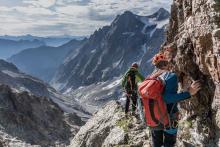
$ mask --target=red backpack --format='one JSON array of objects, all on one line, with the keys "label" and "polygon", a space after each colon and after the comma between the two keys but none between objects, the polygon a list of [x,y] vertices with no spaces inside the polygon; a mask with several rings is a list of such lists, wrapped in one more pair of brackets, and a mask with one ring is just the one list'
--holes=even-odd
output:
[{"label": "red backpack", "polygon": [[165,85],[164,84],[162,80],[162,79],[159,78],[159,75],[161,75],[161,73],[157,74],[156,74],[145,79],[138,87],[138,91],[141,97],[142,97],[142,101],[144,106],[146,122],[147,126],[155,128],[165,128],[169,126],[169,115],[167,111],[167,107],[166,104],[163,99],[162,94]]}]

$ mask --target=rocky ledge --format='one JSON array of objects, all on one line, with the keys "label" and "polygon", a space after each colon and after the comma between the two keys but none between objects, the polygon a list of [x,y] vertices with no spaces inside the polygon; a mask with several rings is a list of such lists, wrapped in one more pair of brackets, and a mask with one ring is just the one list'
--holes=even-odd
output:
[{"label": "rocky ledge", "polygon": [[[151,140],[151,136],[150,129],[141,122],[139,118],[134,116],[129,116],[127,119],[124,114],[124,110],[123,106],[115,101],[111,101],[94,114],[94,115],[79,131],[75,136],[71,142],[71,144],[69,147],[152,147]],[[194,142],[194,144],[198,144],[203,134],[198,135],[197,128],[199,127],[196,119],[191,118],[191,121],[188,117],[184,117],[179,123],[179,130],[176,147],[192,147],[198,145],[193,145],[189,142]],[[197,134],[198,139],[194,138]]]},{"label": "rocky ledge", "polygon": [[71,142],[71,143],[70,147],[107,147],[111,146],[130,147],[141,147],[146,146],[146,147],[150,146],[149,142],[150,136],[149,129],[146,128],[144,124],[135,117],[131,116],[129,118],[125,118],[123,108],[120,104],[115,101],[111,101],[107,104],[97,112],[94,115],[79,131]]}]

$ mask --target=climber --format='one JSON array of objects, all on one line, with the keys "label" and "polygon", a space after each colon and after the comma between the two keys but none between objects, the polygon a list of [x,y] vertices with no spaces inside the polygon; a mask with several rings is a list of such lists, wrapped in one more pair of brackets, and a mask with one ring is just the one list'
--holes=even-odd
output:
[{"label": "climber", "polygon": [[173,72],[171,72],[169,63],[167,58],[164,53],[157,53],[153,58],[152,62],[156,67],[158,70],[153,74],[157,74],[158,76],[163,82],[165,86],[162,95],[163,100],[164,100],[169,117],[170,118],[169,123],[169,127],[163,128],[161,129],[151,128],[153,147],[162,147],[160,146],[169,147],[174,147],[176,141],[178,126],[178,112],[177,103],[181,101],[185,100],[196,94],[201,88],[201,85],[199,81],[194,81],[190,86],[188,90],[188,92],[185,92],[177,93],[178,86],[177,75]]},{"label": "climber", "polygon": [[126,97],[125,114],[127,118],[128,114],[130,103],[130,99],[132,102],[132,114],[135,115],[136,108],[138,95],[137,92],[137,85],[138,83],[143,81],[144,79],[144,77],[139,73],[138,69],[138,65],[135,61],[124,75],[122,81],[122,86],[124,89],[126,93]]}]

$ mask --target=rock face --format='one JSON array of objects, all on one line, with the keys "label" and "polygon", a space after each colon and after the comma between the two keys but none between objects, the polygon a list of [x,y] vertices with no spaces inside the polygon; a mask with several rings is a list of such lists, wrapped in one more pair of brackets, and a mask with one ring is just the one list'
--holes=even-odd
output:
[{"label": "rock face", "polygon": [[35,48],[30,48],[26,49],[19,53],[12,56],[8,59],[8,61],[13,63],[14,64],[21,70],[26,73],[36,77],[47,82],[51,80],[59,66],[62,64],[64,59],[68,53],[68,52],[72,50],[72,52],[76,50],[78,48],[83,45],[83,43],[87,40],[76,40],[74,39],[69,42],[63,45],[58,47],[42,46]]},{"label": "rock face", "polygon": [[165,9],[161,9],[153,15],[147,16],[140,16],[136,15],[131,12],[127,11],[122,14],[117,16],[110,26],[106,26],[94,32],[90,37],[83,47],[81,48],[77,54],[72,54],[66,59],[64,64],[60,68],[51,82],[54,87],[62,91],[65,91],[70,88],[75,89],[81,86],[87,86],[95,83],[108,81],[113,79],[113,77],[118,77],[127,70],[131,63],[135,61],[140,62],[143,60],[145,61],[141,64],[145,73],[153,70],[151,68],[145,70],[146,61],[151,59],[154,53],[157,52],[160,46],[164,40],[164,25],[168,23],[169,13]]},{"label": "rock face", "polygon": [[128,119],[126,119],[122,108],[116,101],[112,101],[107,104],[94,115],[80,130],[71,142],[71,143],[70,147],[99,147],[118,146],[124,146],[129,147],[131,146],[140,147],[149,145],[149,130],[143,125],[137,122],[139,121],[135,117],[131,117]]},{"label": "rock face", "polygon": [[220,102],[219,104],[220,96],[220,48],[219,44],[220,38],[220,5],[219,1],[209,0],[174,0],[171,10],[171,15],[166,44],[171,45],[174,49],[172,53],[175,57],[176,69],[179,75],[183,90],[191,82],[194,80],[200,80],[203,87],[201,91],[193,98],[188,101],[181,104],[183,114],[190,125],[183,126],[179,134],[182,140],[186,140],[185,143],[195,146],[220,146],[219,142],[220,134],[219,129],[220,125],[219,121],[220,107]]},{"label": "rock face", "polygon": [[64,146],[69,143],[69,138],[74,135],[71,132],[71,128],[65,121],[64,117],[63,112],[58,106],[58,105],[53,102],[49,99],[45,97],[39,97],[30,95],[26,92],[19,93],[15,92],[9,87],[4,85],[0,85],[0,140],[4,146],[23,146],[38,145],[43,147],[59,145]]}]

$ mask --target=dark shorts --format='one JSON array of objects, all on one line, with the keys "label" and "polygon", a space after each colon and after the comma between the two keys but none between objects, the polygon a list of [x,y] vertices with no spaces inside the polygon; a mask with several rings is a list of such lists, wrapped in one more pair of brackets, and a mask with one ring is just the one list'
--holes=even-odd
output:
[{"label": "dark shorts", "polygon": [[151,130],[152,137],[153,147],[163,147],[161,146],[168,147],[173,147],[175,146],[177,134],[169,134],[163,130]]}]

